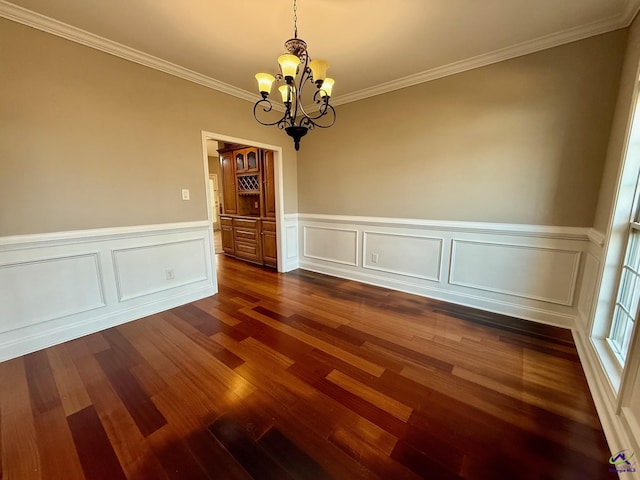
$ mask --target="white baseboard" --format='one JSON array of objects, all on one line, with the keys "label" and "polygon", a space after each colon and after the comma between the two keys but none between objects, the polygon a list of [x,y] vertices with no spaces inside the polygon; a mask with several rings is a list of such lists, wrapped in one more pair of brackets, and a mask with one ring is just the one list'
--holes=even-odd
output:
[{"label": "white baseboard", "polygon": [[164,225],[115,228],[7,237],[0,238],[0,361],[11,358],[184,304],[217,293],[211,225],[206,221]]},{"label": "white baseboard", "polygon": [[[637,451],[640,446],[640,431],[635,423],[631,424],[625,415],[617,413],[616,400],[615,394],[603,367],[601,366],[600,359],[593,345],[580,326],[585,323],[581,322],[572,332],[574,340],[578,353],[600,421],[612,455],[622,450],[632,450]],[[632,473],[628,472],[621,474],[620,478],[632,480],[640,480],[640,471]],[[604,463],[607,459],[602,459]]]}]

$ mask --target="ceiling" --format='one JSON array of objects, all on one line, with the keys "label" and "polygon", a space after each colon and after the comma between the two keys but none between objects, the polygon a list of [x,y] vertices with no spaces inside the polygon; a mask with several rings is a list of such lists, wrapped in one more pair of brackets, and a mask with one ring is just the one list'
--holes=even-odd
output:
[{"label": "ceiling", "polygon": [[[331,64],[329,73],[336,81],[332,103],[337,105],[601,33],[628,26],[638,9],[639,0],[298,0],[298,37],[306,39],[311,57],[328,59]],[[258,100],[254,73],[261,71],[274,73],[277,67],[276,57],[284,51],[283,42],[293,36],[292,0],[191,0],[183,2],[168,0],[15,0],[10,3],[0,0],[0,15],[174,74],[248,100]]]}]

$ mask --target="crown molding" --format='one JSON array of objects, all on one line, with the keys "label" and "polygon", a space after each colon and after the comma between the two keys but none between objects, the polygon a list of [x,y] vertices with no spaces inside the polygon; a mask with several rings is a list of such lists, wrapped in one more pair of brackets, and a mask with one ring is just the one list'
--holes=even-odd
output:
[{"label": "crown molding", "polygon": [[491,52],[441,66],[348,94],[336,96],[332,100],[332,105],[336,106],[349,103],[401,89],[496,63],[576,41],[622,28],[628,27],[634,19],[640,9],[640,0],[625,0],[623,10],[620,14],[589,24],[545,36]]},{"label": "crown molding", "polygon": [[24,8],[8,2],[4,0],[0,0],[0,16],[25,25],[110,54],[163,72],[250,102],[256,102],[257,95],[162,59],[94,34]]},{"label": "crown molding", "polygon": [[[332,105],[336,106],[379,95],[462,72],[568,43],[629,26],[640,9],[640,0],[625,0],[621,13],[603,20],[501,49],[485,54],[438,67],[348,94],[336,96],[332,100]],[[0,0],[0,16],[28,26],[163,72],[247,101],[255,103],[259,97],[255,94],[162,59],[67,24],[8,2],[4,0]],[[284,111],[284,105],[273,103],[273,110]]]},{"label": "crown molding", "polygon": [[630,26],[640,10],[640,0],[624,0],[623,9],[621,16],[625,25],[622,26],[626,27]]}]

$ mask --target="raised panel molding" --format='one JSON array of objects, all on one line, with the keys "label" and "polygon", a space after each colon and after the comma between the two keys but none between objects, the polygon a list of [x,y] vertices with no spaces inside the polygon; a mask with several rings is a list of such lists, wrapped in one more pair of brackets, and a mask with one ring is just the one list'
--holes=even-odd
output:
[{"label": "raised panel molding", "polygon": [[[0,237],[0,362],[5,360],[181,305],[217,293],[211,224],[207,221],[170,224]],[[167,281],[165,269],[172,269],[174,278]]]},{"label": "raised panel molding", "polygon": [[286,258],[289,259],[297,259],[298,255],[298,243],[297,239],[298,233],[297,226],[286,226],[287,247]]},{"label": "raised panel molding", "polygon": [[[373,231],[363,231],[363,267],[367,269],[396,274],[438,282],[440,281],[443,249],[443,239],[434,237]],[[372,258],[374,254],[378,255],[377,263],[373,263]]]},{"label": "raised panel molding", "polygon": [[304,257],[335,263],[356,266],[358,265],[358,230],[333,227],[305,226],[303,229],[303,253]]},{"label": "raised panel molding", "polygon": [[563,305],[572,306],[580,261],[581,252],[575,251],[493,242],[485,242],[454,239],[452,243],[452,251],[449,278],[450,284]]},{"label": "raised panel molding", "polygon": [[[126,301],[178,287],[201,281],[207,280],[205,243],[203,238],[197,239],[158,243],[112,250],[116,279],[116,283],[119,301]],[[167,271],[172,271],[171,278],[167,278]]]},{"label": "raised panel molding", "polygon": [[[88,254],[38,259],[16,263],[0,265],[0,333],[56,319],[94,310],[106,306],[99,263],[98,252]],[[72,290],[64,287],[70,284],[76,285]]]},{"label": "raised panel molding", "polygon": [[299,268],[299,235],[297,214],[285,214],[284,218],[283,234],[284,238],[283,247],[282,272],[288,272]]},{"label": "raised panel molding", "polygon": [[585,256],[585,263],[578,303],[578,309],[581,321],[587,321],[591,318],[593,310],[593,303],[597,281],[597,278],[600,267],[600,263],[598,259],[590,253],[588,251]]}]

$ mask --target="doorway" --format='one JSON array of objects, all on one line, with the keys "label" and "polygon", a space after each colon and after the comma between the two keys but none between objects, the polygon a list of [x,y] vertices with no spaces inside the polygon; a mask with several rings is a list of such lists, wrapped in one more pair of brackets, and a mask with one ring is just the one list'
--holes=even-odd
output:
[{"label": "doorway", "polygon": [[[282,164],[282,147],[229,136],[202,131],[202,140],[204,157],[206,192],[212,236],[211,240],[217,254],[221,246],[222,251],[238,258],[250,255],[249,246],[260,253],[244,260],[277,268],[280,273],[284,271],[283,253],[286,249],[287,238],[284,237],[284,218]],[[258,187],[259,195],[255,196],[255,189],[244,186],[235,188],[237,205],[240,209],[235,214],[230,213],[224,197],[224,171],[222,165],[222,154],[217,151],[227,153],[229,145],[244,145],[249,150],[267,152],[259,158],[258,176],[263,172],[271,172],[265,188]],[[250,180],[250,176],[256,176],[251,161],[253,157],[247,152],[247,165],[240,169],[238,161],[234,156],[234,174],[243,177],[242,180]],[[260,226],[252,232],[256,240],[252,243],[244,230],[248,228],[248,224]],[[229,216],[233,216],[232,225],[234,233],[238,222],[238,232],[230,236],[225,234],[229,228]],[[240,248],[229,253],[229,236],[235,250],[236,242]],[[210,175],[217,175],[217,210],[216,201],[215,183]],[[234,181],[241,180],[235,177]]]},{"label": "doorway", "polygon": [[212,225],[214,236],[214,253],[216,254],[223,253],[222,244],[220,224],[220,199],[218,178],[218,174],[209,174],[209,186],[211,203],[212,219]]}]

